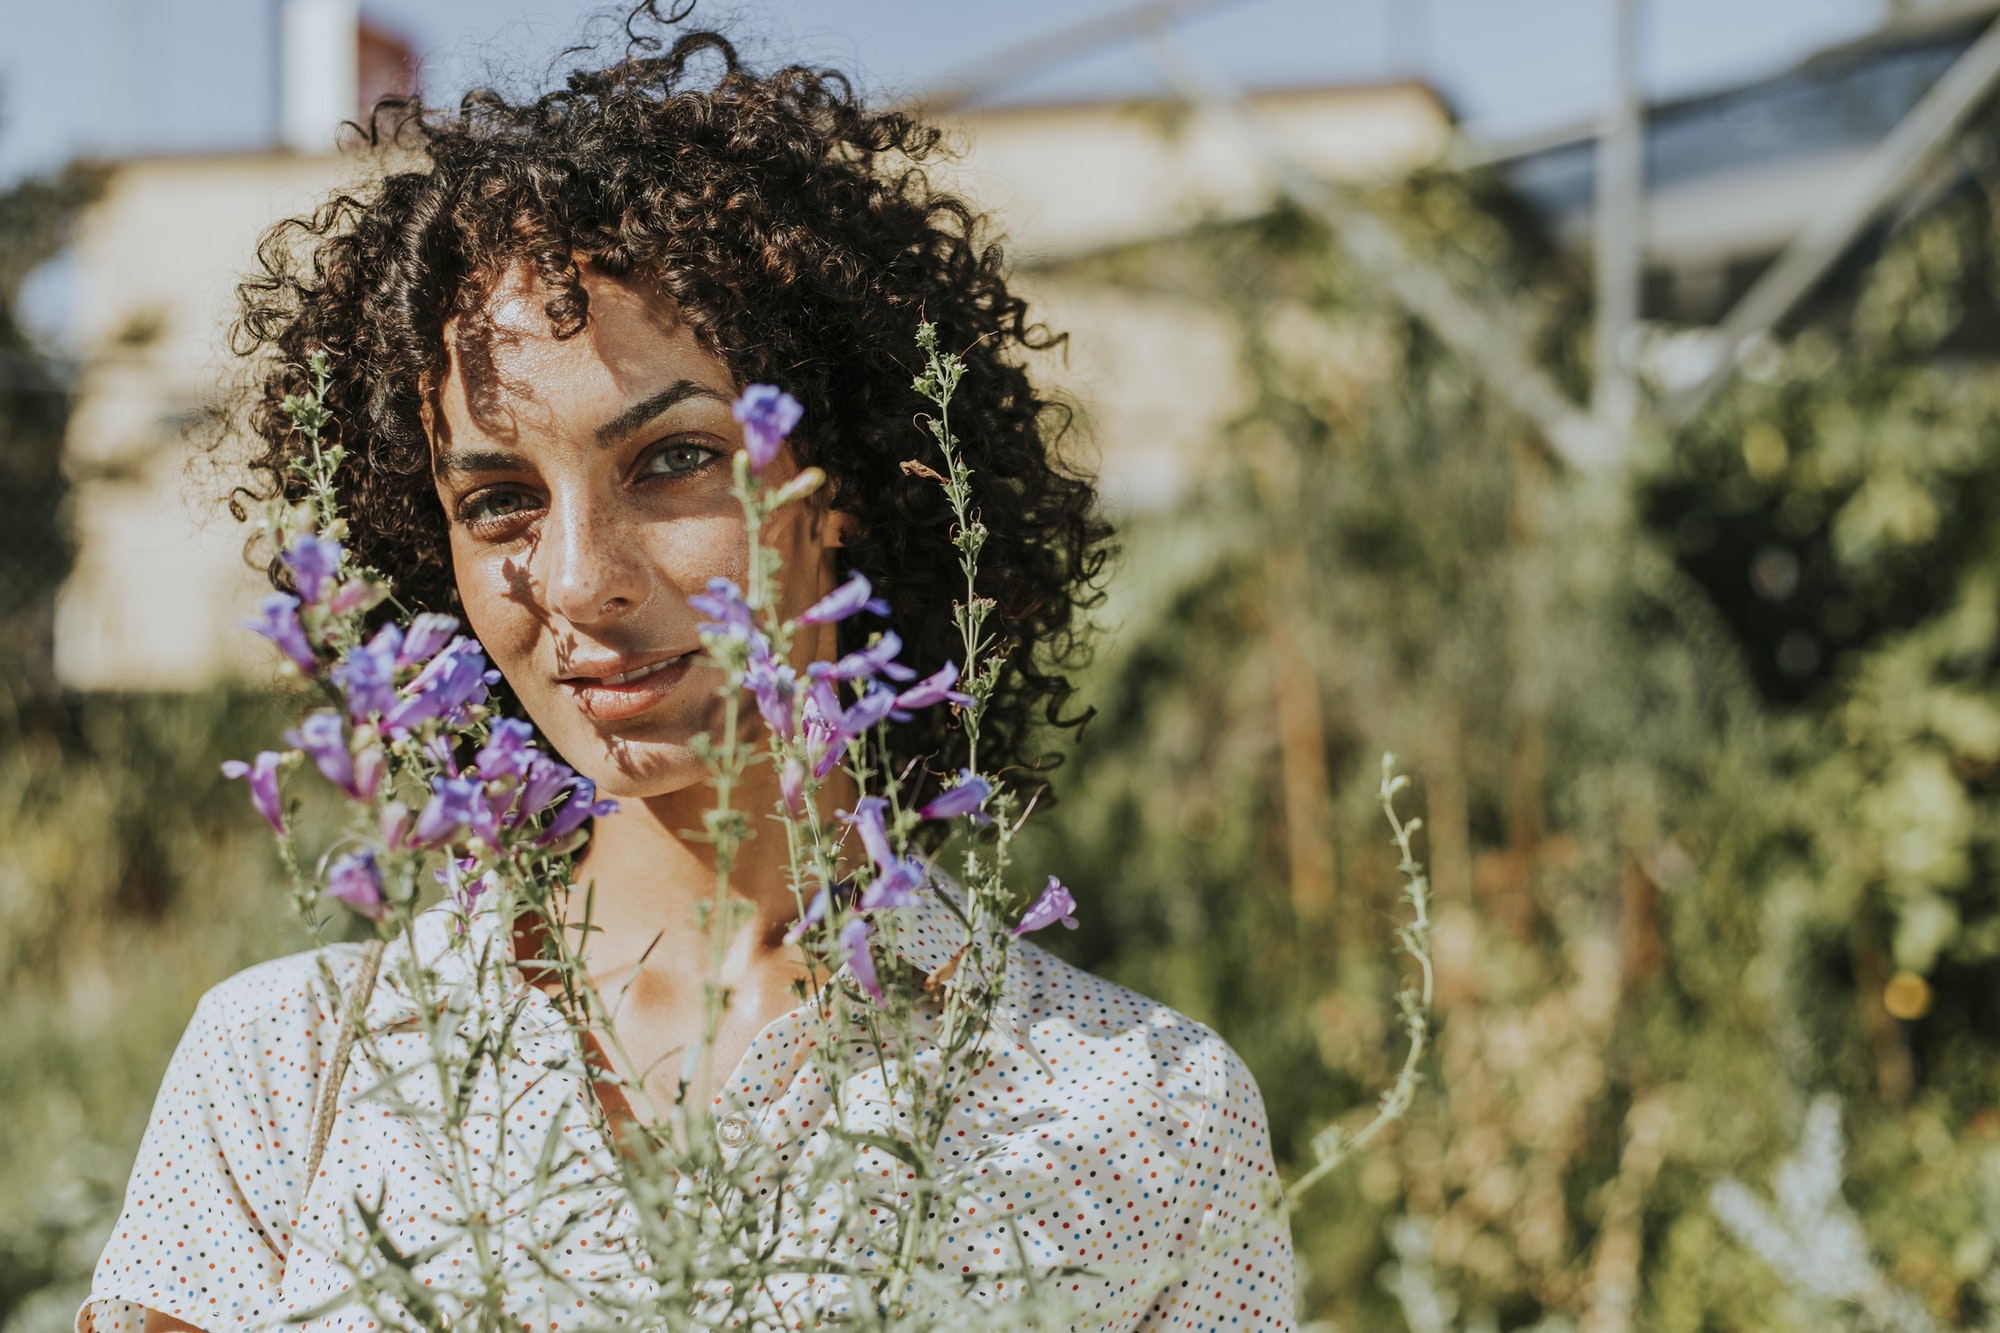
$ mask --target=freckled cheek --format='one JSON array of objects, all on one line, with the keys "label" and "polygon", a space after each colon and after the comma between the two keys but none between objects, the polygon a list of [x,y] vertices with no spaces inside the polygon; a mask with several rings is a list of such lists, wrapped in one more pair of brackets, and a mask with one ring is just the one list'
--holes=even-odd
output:
[{"label": "freckled cheek", "polygon": [[679,518],[649,525],[634,535],[642,545],[656,582],[666,596],[684,604],[685,598],[705,590],[710,578],[725,577],[742,586],[748,573],[748,544],[741,511]]},{"label": "freckled cheek", "polygon": [[548,620],[537,581],[523,561],[482,549],[455,549],[454,554],[455,577],[468,625],[495,664],[512,682],[521,682]]}]

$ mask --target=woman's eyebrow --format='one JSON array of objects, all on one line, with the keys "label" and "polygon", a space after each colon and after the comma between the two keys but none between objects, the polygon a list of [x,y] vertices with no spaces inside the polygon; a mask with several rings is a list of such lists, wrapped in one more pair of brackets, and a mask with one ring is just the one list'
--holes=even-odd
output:
[{"label": "woman's eyebrow", "polygon": [[599,446],[607,446],[627,436],[678,403],[693,398],[709,398],[726,404],[731,400],[723,394],[690,380],[682,379],[634,404],[597,429],[594,435]]},{"label": "woman's eyebrow", "polygon": [[445,449],[436,454],[433,465],[434,476],[518,471],[524,466],[520,455],[498,450],[460,449]]}]

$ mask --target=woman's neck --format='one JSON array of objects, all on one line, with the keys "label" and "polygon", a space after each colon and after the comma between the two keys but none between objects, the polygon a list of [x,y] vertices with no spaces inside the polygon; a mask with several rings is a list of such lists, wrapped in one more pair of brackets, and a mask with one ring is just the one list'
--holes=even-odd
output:
[{"label": "woman's neck", "polygon": [[[574,928],[588,921],[593,930],[584,946],[592,973],[619,972],[646,958],[707,959],[713,942],[702,924],[712,916],[720,885],[716,849],[705,840],[703,816],[714,807],[713,791],[705,785],[640,801],[625,800],[617,813],[599,818],[575,872],[576,891],[565,916]],[[753,814],[749,823],[755,834],[737,848],[727,887],[732,927],[723,949],[731,970],[798,955],[783,939],[801,910],[790,882],[790,855],[780,826]],[[774,810],[779,795],[770,765],[754,765],[733,794],[732,805],[752,812]],[[824,813],[855,803],[850,780],[839,774],[819,792]]]},{"label": "woman's neck", "polygon": [[[720,919],[714,909],[721,886],[715,848],[697,835],[713,797],[705,786],[684,793],[625,803],[617,813],[601,818],[577,870],[577,886],[565,912],[572,934],[592,983],[609,1006],[614,1062],[645,1091],[643,1117],[656,1120],[683,1095],[704,1106],[762,1028],[798,1003],[799,987],[812,979],[803,951],[785,936],[801,910],[789,882],[789,857],[783,834],[771,820],[752,820],[759,833],[739,847],[725,887],[729,909]],[[759,776],[733,794],[737,809],[772,810],[778,795],[768,764],[752,769]],[[821,794],[829,809],[854,793],[834,786]],[[719,1011],[709,988],[711,981],[725,992]]]}]

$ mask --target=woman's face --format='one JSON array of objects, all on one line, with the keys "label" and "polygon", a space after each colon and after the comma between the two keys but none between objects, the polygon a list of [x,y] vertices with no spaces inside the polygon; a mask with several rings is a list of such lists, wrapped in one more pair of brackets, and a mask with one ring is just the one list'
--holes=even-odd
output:
[{"label": "woman's face", "polygon": [[[447,519],[456,580],[470,626],[538,726],[565,760],[611,795],[643,799],[693,787],[706,777],[688,744],[696,733],[721,731],[720,674],[700,658],[697,614],[687,601],[717,575],[745,583],[748,551],[743,512],[731,493],[732,456],[743,444],[730,408],[739,388],[724,363],[701,348],[669,300],[584,265],[590,320],[569,340],[553,336],[543,309],[554,294],[519,265],[496,286],[481,321],[454,321],[445,328],[449,365],[430,414],[435,485]],[[791,615],[831,588],[841,519],[810,503],[789,505],[766,528],[765,539],[784,560],[783,603]],[[778,484],[797,471],[788,448],[763,473]],[[833,644],[802,639],[800,657],[830,655]]]}]

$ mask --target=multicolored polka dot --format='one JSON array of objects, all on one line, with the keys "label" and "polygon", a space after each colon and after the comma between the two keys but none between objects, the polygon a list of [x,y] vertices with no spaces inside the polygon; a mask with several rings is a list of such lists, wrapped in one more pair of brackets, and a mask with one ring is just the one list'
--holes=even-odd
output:
[{"label": "multicolored polka dot", "polygon": [[[1034,1265],[1088,1270],[1064,1280],[1087,1329],[1293,1329],[1293,1262],[1287,1231],[1264,1202],[1273,1171],[1262,1100],[1242,1061],[1210,1030],[1024,943],[1012,954],[989,1056],[946,1122],[939,1152],[974,1183],[947,1222],[940,1265],[967,1275],[1012,1269],[1023,1252]],[[359,966],[359,948],[341,945],[264,964],[218,985],[199,1005],[166,1076],[135,1165],[122,1212],[76,1324],[81,1333],[138,1333],[150,1307],[211,1333],[275,1325],[318,1311],[296,1326],[312,1333],[373,1333],[367,1311],[338,1301],[348,1282],[335,1257],[359,1235],[353,1200],[364,1199],[399,1246],[414,1252],[450,1239],[453,1204],[424,1120],[380,1095],[385,1073],[428,1067],[423,1037],[406,1023],[411,1002],[393,982],[400,943],[392,947],[367,1018],[374,1038],[348,1069],[331,1140],[315,1181],[303,1180],[318,1084],[337,1037],[337,996]],[[591,1089],[552,1003],[525,986],[527,1009],[505,1085],[482,1090],[467,1136],[490,1179],[527,1182],[552,1123],[575,1151],[506,1253],[510,1308],[527,1328],[554,1333],[590,1322],[582,1290],[641,1300],[649,1288],[630,1243],[629,1204],[608,1185],[613,1153],[588,1114]],[[718,1142],[726,1156],[753,1152],[752,1188],[825,1151],[836,1122],[852,1130],[886,1114],[879,1069],[846,1079],[838,1107],[811,1056],[823,1028],[808,1007],[774,1020],[753,1041],[716,1102]],[[963,932],[947,909],[929,903],[903,912],[886,936],[905,960],[928,975],[957,955]],[[423,918],[415,947],[443,973],[472,955],[450,947],[457,919],[439,911]],[[786,1198],[776,1221],[785,1245],[811,1251],[827,1204]],[[446,1303],[470,1275],[468,1256],[448,1245],[414,1270]],[[869,1193],[908,1197],[906,1166],[870,1149],[858,1167]],[[837,1292],[806,1289],[791,1300],[839,1300]]]}]

